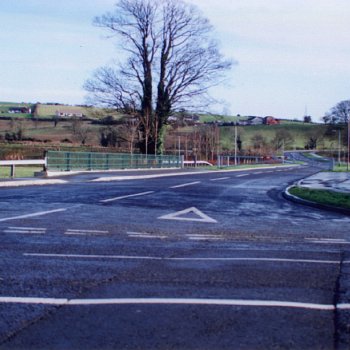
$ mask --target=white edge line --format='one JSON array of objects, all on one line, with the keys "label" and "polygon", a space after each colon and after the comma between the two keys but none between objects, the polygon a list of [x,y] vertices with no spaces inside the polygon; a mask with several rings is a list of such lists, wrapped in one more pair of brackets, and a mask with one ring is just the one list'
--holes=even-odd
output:
[{"label": "white edge line", "polygon": [[41,216],[53,213],[62,212],[67,210],[67,208],[63,208],[54,210],[48,211],[46,211],[29,214],[14,217],[4,218],[0,219],[0,222],[8,221],[13,220],[28,218],[32,217]]},{"label": "white edge line", "polygon": [[[60,254],[38,253],[23,253],[23,256],[42,257],[72,258],[83,258],[92,259],[96,258],[113,259],[119,259],[142,260],[153,260],[176,261],[228,261],[226,262],[235,261],[244,261],[277,262],[305,263],[334,264],[340,264],[340,261],[328,260],[322,260],[300,259],[294,259],[272,258],[231,258],[229,257],[225,258],[215,257],[201,258],[171,257],[173,258],[168,257],[136,256],[114,255],[95,255],[73,254]],[[345,261],[342,263],[350,263],[350,261]]]},{"label": "white edge line", "polygon": [[123,199],[134,197],[146,195],[154,193],[154,191],[149,191],[145,192],[139,193],[129,195],[121,196],[108,199],[102,200],[99,201],[102,203],[106,203]]},{"label": "white edge line", "polygon": [[[222,299],[179,298],[121,298],[99,299],[84,299],[46,298],[24,297],[0,297],[0,303],[40,304],[53,305],[62,305],[66,306],[71,305],[133,305],[137,304],[150,305],[203,305],[226,306],[241,306],[264,307],[296,308],[327,311],[334,311],[336,306],[329,304],[322,304],[298,302],[259,300]],[[350,304],[339,304],[336,308],[345,309],[350,308]]]}]

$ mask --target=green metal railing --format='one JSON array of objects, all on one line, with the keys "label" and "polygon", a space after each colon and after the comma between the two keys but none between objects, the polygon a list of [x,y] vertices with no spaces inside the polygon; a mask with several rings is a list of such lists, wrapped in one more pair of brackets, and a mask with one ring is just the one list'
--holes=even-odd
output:
[{"label": "green metal railing", "polygon": [[86,152],[74,152],[52,151],[48,151],[46,156],[47,158],[47,170],[71,171],[72,170],[85,170],[89,171],[96,170],[133,169],[152,168],[178,168],[182,167],[182,161],[181,157],[175,156],[161,156],[138,154],[126,154],[108,153]]}]

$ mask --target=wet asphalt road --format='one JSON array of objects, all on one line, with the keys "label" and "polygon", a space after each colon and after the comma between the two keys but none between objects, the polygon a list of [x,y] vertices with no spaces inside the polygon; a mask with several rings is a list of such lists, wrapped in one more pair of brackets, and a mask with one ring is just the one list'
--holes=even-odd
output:
[{"label": "wet asphalt road", "polygon": [[1,189],[0,214],[1,255],[0,280],[0,349],[6,349],[308,349],[340,349],[349,347],[350,320],[349,315],[350,217],[290,203],[282,198],[281,192],[287,185],[316,171],[308,167],[187,175],[154,179],[113,182],[88,182],[89,177],[78,177],[68,185]]}]

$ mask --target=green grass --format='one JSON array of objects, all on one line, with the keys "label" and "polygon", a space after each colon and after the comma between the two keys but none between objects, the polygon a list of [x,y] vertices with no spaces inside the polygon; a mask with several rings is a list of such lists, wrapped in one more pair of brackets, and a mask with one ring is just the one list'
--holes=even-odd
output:
[{"label": "green grass", "polygon": [[349,171],[350,167],[350,165],[348,166],[345,164],[337,164],[333,167],[333,171],[336,172],[345,172]]},{"label": "green grass", "polygon": [[[34,173],[42,171],[42,166],[16,166],[15,171],[15,178],[21,178],[34,177]],[[10,166],[1,166],[0,169],[0,179],[6,179],[10,178]]]},{"label": "green grass", "polygon": [[218,168],[215,164],[213,167],[199,167],[197,168],[209,170],[213,171],[224,170],[242,170],[247,169],[254,168],[271,167],[282,166],[284,165],[279,163],[277,164],[248,164],[233,166],[226,167],[222,167]]},{"label": "green grass", "polygon": [[291,194],[301,198],[307,200],[321,204],[328,205],[340,208],[350,209],[350,194],[348,194],[324,190],[309,189],[300,187],[292,187],[289,191]]}]

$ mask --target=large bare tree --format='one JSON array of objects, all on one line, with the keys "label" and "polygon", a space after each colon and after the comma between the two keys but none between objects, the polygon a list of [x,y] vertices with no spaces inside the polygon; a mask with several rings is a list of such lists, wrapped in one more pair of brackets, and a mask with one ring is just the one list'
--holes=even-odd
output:
[{"label": "large bare tree", "polygon": [[117,108],[127,113],[137,116],[140,120],[140,130],[143,136],[140,148],[142,152],[154,153],[162,153],[165,128],[169,115],[177,109],[192,107],[204,97],[210,87],[220,82],[224,72],[231,67],[231,62],[223,58],[219,51],[217,42],[212,39],[212,27],[207,19],[203,17],[197,8],[179,0],[120,0],[115,6],[114,12],[108,13],[94,20],[95,25],[106,29],[117,39],[122,55],[125,59],[122,63],[118,62],[115,67],[102,67],[95,72],[92,78],[85,83],[85,88],[90,94],[90,100],[97,104]]},{"label": "large bare tree", "polygon": [[342,123],[346,123],[350,121],[350,100],[345,100],[338,103],[333,107],[331,109],[325,116],[323,119],[324,119],[325,123],[333,124]]}]

